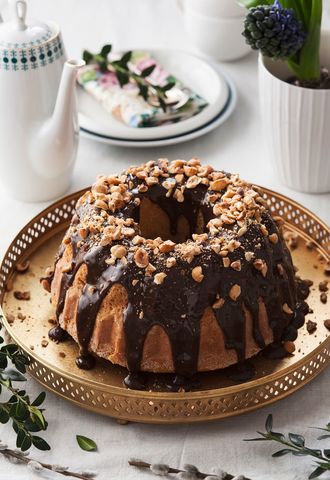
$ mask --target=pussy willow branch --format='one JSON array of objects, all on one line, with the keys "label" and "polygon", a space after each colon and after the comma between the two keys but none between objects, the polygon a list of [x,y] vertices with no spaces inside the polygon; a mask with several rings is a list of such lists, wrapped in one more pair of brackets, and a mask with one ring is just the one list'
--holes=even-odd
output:
[{"label": "pussy willow branch", "polygon": [[[152,464],[145,462],[141,460],[134,460],[132,459],[128,461],[129,465],[132,466],[143,469],[150,469],[150,468]],[[196,478],[201,480],[206,478],[207,477],[212,476],[216,476],[216,474],[212,474],[208,473],[199,472],[197,473],[196,474]],[[178,469],[170,467],[168,471],[168,474],[174,474],[183,473],[186,471],[184,470]],[[231,480],[235,478],[235,476],[230,474],[227,474],[224,478],[224,480]],[[244,480],[252,480],[246,477],[243,477]]]},{"label": "pussy willow branch", "polygon": [[0,450],[0,454],[1,454],[6,457],[9,457],[17,459],[21,463],[27,464],[32,461],[35,461],[41,465],[44,469],[55,472],[64,476],[69,477],[77,478],[81,480],[91,480],[92,476],[87,476],[77,473],[66,470],[60,471],[54,470],[54,466],[50,464],[41,462],[25,456],[21,454],[10,449],[2,449],[4,450]]}]

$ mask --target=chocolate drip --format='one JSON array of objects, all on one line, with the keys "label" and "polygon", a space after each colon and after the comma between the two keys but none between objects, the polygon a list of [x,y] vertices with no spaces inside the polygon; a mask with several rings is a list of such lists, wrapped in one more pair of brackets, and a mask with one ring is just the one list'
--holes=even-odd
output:
[{"label": "chocolate drip", "polygon": [[80,369],[89,370],[95,367],[95,359],[92,355],[88,354],[85,355],[79,355],[76,359],[76,364]]},{"label": "chocolate drip", "polygon": [[58,325],[49,330],[48,335],[51,340],[55,342],[61,342],[67,339],[69,337],[68,336],[67,332]]},{"label": "chocolate drip", "polygon": [[[97,315],[103,301],[113,285],[118,284],[124,286],[128,294],[128,304],[124,314],[124,328],[126,344],[126,357],[130,374],[124,381],[131,388],[144,388],[140,374],[144,343],[148,333],[156,324],[164,330],[170,341],[175,372],[181,378],[191,377],[197,370],[199,352],[201,319],[206,309],[220,297],[224,300],[222,307],[213,309],[214,315],[224,334],[226,348],[235,350],[239,363],[244,361],[246,354],[246,313],[250,312],[253,322],[253,338],[260,348],[266,347],[259,323],[259,303],[264,302],[274,339],[277,343],[297,335],[297,329],[303,323],[306,308],[303,303],[296,304],[297,297],[292,260],[286,246],[281,239],[275,245],[261,232],[260,224],[251,222],[245,234],[240,237],[241,247],[229,254],[230,261],[240,260],[242,267],[240,271],[224,267],[221,257],[205,244],[202,252],[189,263],[178,258],[176,268],[168,269],[155,255],[152,260],[154,266],[168,275],[162,285],[155,284],[152,277],[140,276],[141,271],[130,256],[126,265],[118,260],[114,265],[107,264],[106,260],[110,255],[110,247],[95,246],[87,237],[83,247],[78,246],[82,239],[78,234],[72,237],[73,259],[72,270],[62,276],[60,296],[57,306],[57,317],[61,316],[65,304],[66,294],[81,266],[85,265],[87,269],[86,283],[79,299],[76,322],[80,353],[77,364],[80,368],[90,368],[94,359],[88,353]],[[195,188],[186,190],[184,202],[180,203],[174,199],[165,197],[166,190],[158,184],[151,187],[144,193],[137,192],[138,179],[132,177],[134,197],[145,197],[159,205],[168,214],[172,234],[177,233],[177,224],[180,214],[185,217],[189,225],[191,235],[196,231],[198,212],[202,213],[205,225],[213,216],[212,206],[204,200],[207,187],[200,184]],[[265,277],[244,258],[245,251],[252,251],[256,258],[264,260],[268,267]],[[132,201],[118,212],[118,216],[139,221],[139,207]],[[261,220],[270,233],[277,233],[277,227],[267,212]],[[191,272],[193,267],[203,265],[203,280],[200,284],[192,279]],[[236,284],[240,286],[241,294],[235,302],[230,296],[230,288]],[[227,226],[222,233],[232,237],[232,226]],[[283,312],[285,302],[294,313],[290,315]],[[131,240],[125,238],[121,243],[129,249]],[[77,212],[77,216],[85,214],[82,205]],[[140,279],[134,286],[131,280]],[[278,268],[278,263],[282,268],[282,274]]]}]

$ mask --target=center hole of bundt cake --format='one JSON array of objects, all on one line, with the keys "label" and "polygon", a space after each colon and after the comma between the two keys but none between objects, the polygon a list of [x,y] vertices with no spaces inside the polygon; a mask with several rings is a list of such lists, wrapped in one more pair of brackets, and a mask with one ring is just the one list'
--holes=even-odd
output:
[{"label": "center hole of bundt cake", "polygon": [[158,204],[147,198],[143,198],[140,205],[139,222],[142,237],[153,239],[159,237],[165,240],[171,240],[177,243],[182,243],[189,239],[195,233],[203,233],[205,228],[205,224],[202,212],[188,201],[180,203],[171,198],[162,199]]}]

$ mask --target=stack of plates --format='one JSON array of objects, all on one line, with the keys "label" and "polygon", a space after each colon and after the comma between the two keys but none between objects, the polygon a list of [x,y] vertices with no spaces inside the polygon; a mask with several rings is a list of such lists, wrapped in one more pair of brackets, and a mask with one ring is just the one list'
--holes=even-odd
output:
[{"label": "stack of plates", "polygon": [[111,116],[93,97],[81,88],[78,89],[79,120],[81,131],[83,135],[98,141],[119,146],[132,147],[153,147],[179,143],[196,138],[209,132],[225,122],[233,111],[236,105],[237,96],[235,86],[230,78],[216,66],[192,54],[181,52],[158,50],[153,50],[152,54],[169,72],[173,72],[182,82],[207,100],[208,106],[193,117],[174,124],[143,128],[135,128],[127,126]]}]

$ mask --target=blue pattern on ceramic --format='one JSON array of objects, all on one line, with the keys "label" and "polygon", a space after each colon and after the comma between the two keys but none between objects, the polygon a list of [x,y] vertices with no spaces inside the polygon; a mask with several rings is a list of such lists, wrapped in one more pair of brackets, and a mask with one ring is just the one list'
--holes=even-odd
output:
[{"label": "blue pattern on ceramic", "polygon": [[0,69],[5,70],[16,71],[21,70],[25,71],[37,69],[53,63],[55,60],[60,58],[64,53],[61,36],[59,35],[53,40],[41,45],[36,45],[31,47],[15,49],[0,49]]}]

